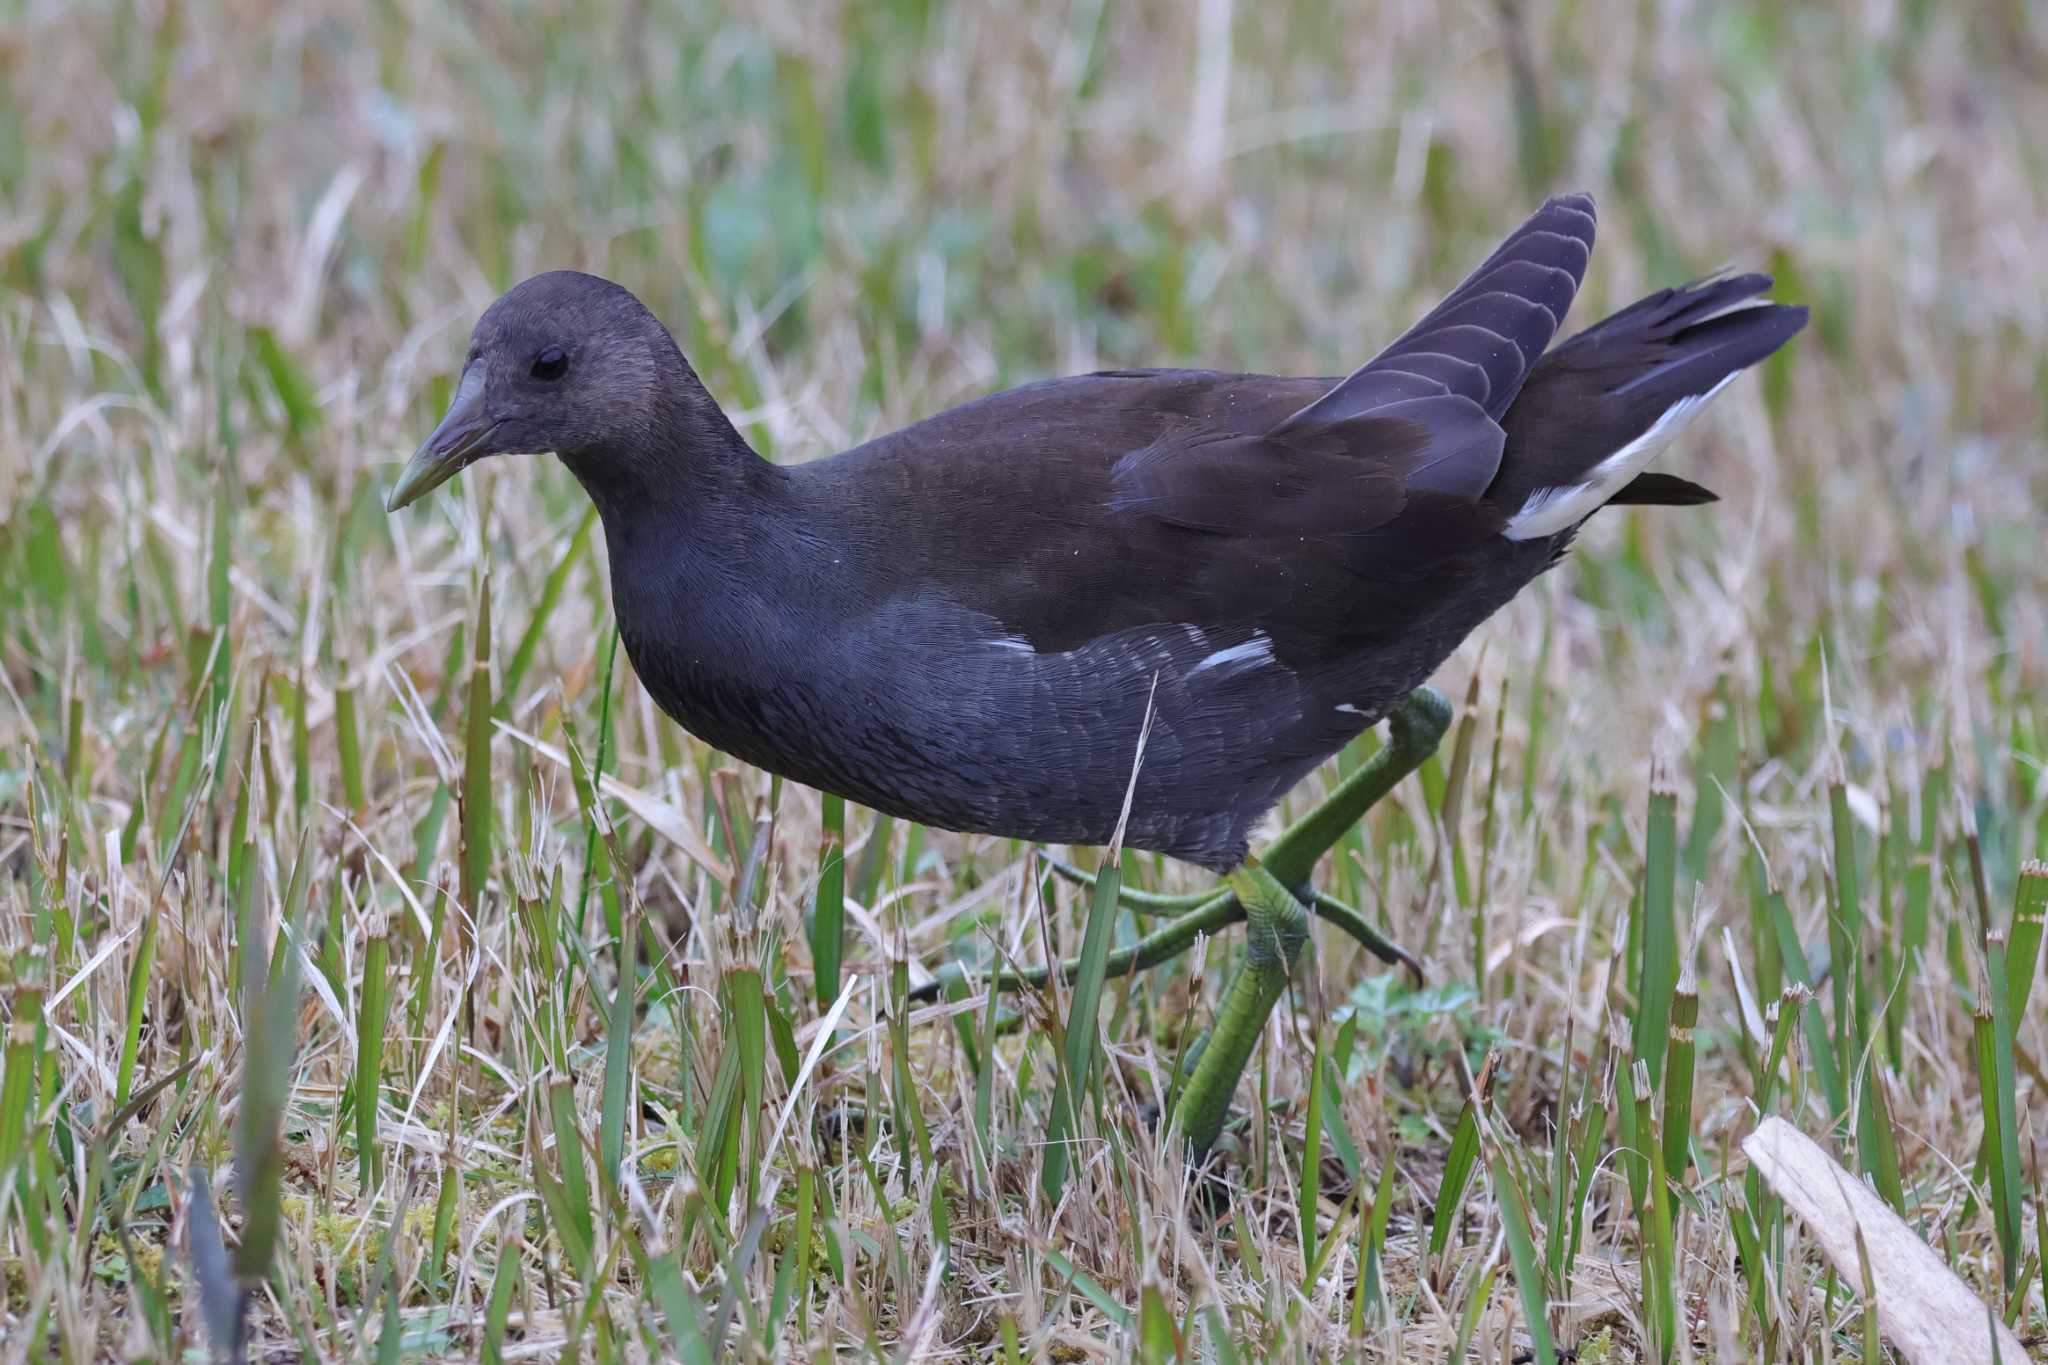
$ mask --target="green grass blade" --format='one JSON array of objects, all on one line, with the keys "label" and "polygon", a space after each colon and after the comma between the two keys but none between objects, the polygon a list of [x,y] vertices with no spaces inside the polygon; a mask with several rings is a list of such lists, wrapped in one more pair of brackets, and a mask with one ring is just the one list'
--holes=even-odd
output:
[{"label": "green grass blade", "polygon": [[1079,968],[1075,977],[1066,1024],[1064,1054],[1056,1105],[1042,1160],[1041,1182],[1047,1198],[1056,1203],[1063,1189],[1070,1161],[1069,1144],[1079,1133],[1083,1099],[1094,1082],[1099,1007],[1111,934],[1117,913],[1117,895],[1121,882],[1120,858],[1112,855],[1098,873],[1086,920]]},{"label": "green grass blade", "polygon": [[[355,691],[353,686],[345,684],[336,689],[334,696],[337,757],[341,773],[345,806],[350,813],[362,813],[368,805],[364,778]],[[345,673],[348,665],[341,664]]]},{"label": "green grass blade", "polygon": [[2008,979],[2008,1017],[2016,1024],[2028,1017],[2026,1011],[2038,970],[2044,931],[2044,920],[2048,920],[2048,862],[2030,862],[2021,869],[2016,888],[2014,913],[2008,937],[2006,968]]},{"label": "green grass blade", "polygon": [[811,925],[810,944],[814,968],[816,997],[820,1009],[828,1009],[838,996],[844,951],[845,867],[845,803],[842,797],[828,793],[822,796],[822,834],[819,852],[820,871]]},{"label": "green grass blade", "polygon": [[1533,1240],[1527,1202],[1504,1149],[1497,1142],[1490,1144],[1489,1165],[1499,1212],[1502,1220],[1534,1358],[1538,1362],[1556,1362],[1557,1354],[1548,1325],[1548,1298],[1542,1264]]},{"label": "green grass blade", "polygon": [[612,1006],[605,1024],[606,1044],[600,1128],[599,1159],[601,1177],[608,1192],[618,1190],[625,1147],[626,1118],[633,1077],[632,1048],[635,1025],[635,950],[638,933],[637,926],[630,916],[618,945],[618,977]]},{"label": "green grass blade", "polygon": [[1874,1062],[1866,1067],[1858,1098],[1858,1147],[1860,1161],[1879,1192],[1896,1212],[1904,1216],[1909,1213],[1900,1174],[1889,1087],[1883,1066]]},{"label": "green grass blade", "polygon": [[[33,1129],[36,1086],[43,1035],[43,991],[34,987],[17,987],[11,992],[6,1048],[0,1071],[0,1192],[12,1185],[18,1166],[28,1149],[28,1138]],[[0,1208],[7,1202],[4,1193],[0,1193]]]},{"label": "green grass blade", "polygon": [[313,854],[310,837],[302,840],[282,907],[272,968],[267,977],[253,971],[249,988],[242,1091],[235,1127],[236,1183],[244,1215],[241,1237],[234,1256],[235,1273],[245,1284],[258,1282],[268,1275],[282,1220],[284,1160],[281,1137],[297,1046],[297,1019],[301,974],[296,932],[310,877]]},{"label": "green grass blade", "polygon": [[1184,1349],[1178,1326],[1167,1307],[1164,1295],[1158,1284],[1148,1280],[1141,1289],[1137,1342],[1137,1358],[1144,1365],[1168,1365],[1181,1359]]},{"label": "green grass blade", "polygon": [[1047,1248],[1043,1254],[1047,1262],[1059,1276],[1076,1289],[1106,1316],[1118,1330],[1127,1333],[1133,1329],[1134,1321],[1132,1313],[1103,1288],[1095,1279],[1085,1273],[1063,1254],[1055,1249]]},{"label": "green grass blade", "polygon": [[[1322,1116],[1325,1100],[1326,1031],[1319,1029],[1311,1069],[1304,1131],[1305,1135],[1299,1175],[1297,1208],[1300,1242],[1305,1266],[1317,1265],[1317,1220],[1320,1203],[1322,1137],[1323,1133]],[[1312,1275],[1304,1289],[1312,1289],[1314,1280]]]},{"label": "green grass blade", "polygon": [[187,1254],[198,1293],[202,1319],[212,1343],[216,1360],[238,1361],[243,1357],[246,1293],[231,1270],[210,1185],[204,1170],[196,1165],[189,1175],[191,1209],[187,1231]]},{"label": "green grass blade", "polygon": [[1479,1121],[1475,1097],[1468,1097],[1460,1113],[1440,1181],[1431,1224],[1429,1247],[1431,1261],[1440,1261],[1464,1208],[1465,1192],[1479,1156]]},{"label": "green grass blade", "polygon": [[[556,1172],[549,1183],[560,1193],[549,1209],[568,1256],[586,1286],[591,1285],[596,1265],[594,1244],[596,1219],[589,1181],[587,1176],[581,1130],[577,1122],[573,1084],[565,1079],[552,1082],[547,1088],[547,1101],[555,1142]],[[536,1170],[539,1171],[539,1154],[536,1150]]]},{"label": "green grass blade", "polygon": [[2021,1181],[2018,1152],[2019,1132],[2013,1022],[2007,1011],[2010,987],[2007,970],[2007,947],[2004,935],[1995,931],[1985,936],[1989,1011],[1980,1005],[1974,1024],[1990,1166],[1993,1205],[2005,1289],[2010,1294],[2016,1287],[2022,1253],[2023,1203],[2025,1191]]},{"label": "green grass blade", "polygon": [[703,1333],[708,1317],[702,1300],[688,1287],[674,1256],[657,1257],[649,1263],[649,1284],[664,1316],[670,1345],[683,1365],[709,1365],[718,1357]]},{"label": "green grass blade", "polygon": [[1645,1063],[1652,1086],[1661,1080],[1673,998],[1679,974],[1679,948],[1674,909],[1676,870],[1676,794],[1659,783],[1650,795],[1641,904],[1640,971],[1641,995],[1635,1019],[1634,1052]]},{"label": "green grass blade", "polygon": [[[494,805],[491,768],[491,740],[494,728],[491,721],[490,623],[491,581],[486,574],[480,584],[466,711],[465,743],[459,796],[462,851],[460,886],[461,902],[472,923],[482,924],[482,894],[491,868],[494,832]],[[462,938],[456,938],[458,949],[467,951]]]},{"label": "green grass blade", "polygon": [[[762,977],[758,967],[745,966],[731,969],[726,973],[726,996],[731,1012],[731,1022],[738,1063],[741,1111],[750,1130],[760,1121],[766,1082],[766,1016]],[[756,1141],[749,1144],[749,1203],[758,1185],[758,1173],[752,1165],[752,1154],[758,1152],[761,1143]]]},{"label": "green grass blade", "polygon": [[1838,1120],[1848,1114],[1847,1088],[1832,1045],[1818,999],[1812,996],[1813,974],[1782,893],[1774,889],[1768,893],[1769,913],[1775,930],[1786,975],[1807,993],[1801,1011],[1801,1020],[1808,1046],[1808,1052],[1833,1117]]},{"label": "green grass blade", "polygon": [[117,1111],[126,1104],[132,1087],[149,984],[154,966],[159,915],[153,908],[145,920],[129,977],[124,1025],[116,1077],[114,1107]]},{"label": "green grass blade", "polygon": [[795,1210],[795,1259],[797,1280],[798,1336],[809,1339],[809,1309],[815,1264],[814,1223],[817,1210],[816,1169],[808,1164],[798,1168]]},{"label": "green grass blade", "polygon": [[1490,1261],[1476,1283],[1471,1286],[1459,1318],[1457,1331],[1446,1357],[1449,1362],[1462,1361],[1470,1358],[1469,1346],[1481,1316],[1493,1302],[1493,1287],[1498,1275],[1499,1263],[1496,1259]]},{"label": "green grass blade", "polygon": [[1395,1162],[1390,1153],[1382,1162],[1377,1184],[1370,1208],[1361,1211],[1359,1264],[1362,1268],[1358,1275],[1352,1307],[1352,1335],[1362,1335],[1367,1315],[1376,1310],[1383,1297],[1382,1272],[1386,1237],[1391,1211]]},{"label": "green grass blade", "polygon": [[354,1113],[358,1154],[360,1188],[367,1194],[377,1187],[379,1167],[378,1110],[382,1082],[386,1030],[391,999],[388,977],[389,940],[385,933],[373,934],[366,943],[358,1014],[356,1062],[354,1076]]},{"label": "green grass blade", "polygon": [[1699,1008],[1697,989],[1687,968],[1679,979],[1672,1006],[1662,1110],[1663,1165],[1673,1180],[1683,1181],[1690,1164],[1694,1087],[1695,1037]]},{"label": "green grass blade", "polygon": [[1641,1270],[1644,1302],[1654,1354],[1660,1362],[1670,1362],[1677,1349],[1678,1315],[1677,1255],[1673,1225],[1673,1199],[1663,1157],[1663,1144],[1659,1139],[1651,1113],[1646,1067],[1638,1060],[1634,1078],[1637,1101],[1637,1138],[1645,1155],[1648,1169],[1640,1218],[1645,1253]]},{"label": "green grass blade", "polygon": [[431,1233],[427,1260],[421,1271],[430,1294],[438,1290],[441,1273],[454,1237],[456,1215],[460,1206],[461,1183],[461,1168],[451,1162],[442,1169]]},{"label": "green grass blade", "polygon": [[1784,987],[1774,1014],[1771,1041],[1768,1054],[1757,1076],[1755,1102],[1758,1112],[1764,1114],[1772,1113],[1772,1103],[1785,1060],[1791,1052],[1791,1039],[1811,997],[1806,987],[1797,983]]},{"label": "green grass blade", "polygon": [[729,1197],[737,1173],[741,1122],[740,1093],[742,1064],[738,1048],[732,1047],[722,1052],[706,1104],[703,1121],[698,1131],[695,1158],[699,1180],[709,1192],[715,1205],[722,1208]]},{"label": "green grass blade", "polygon": [[504,1345],[513,1294],[518,1282],[522,1240],[516,1232],[508,1232],[501,1244],[484,1316],[484,1329],[479,1358],[486,1365],[501,1365],[504,1360]]}]

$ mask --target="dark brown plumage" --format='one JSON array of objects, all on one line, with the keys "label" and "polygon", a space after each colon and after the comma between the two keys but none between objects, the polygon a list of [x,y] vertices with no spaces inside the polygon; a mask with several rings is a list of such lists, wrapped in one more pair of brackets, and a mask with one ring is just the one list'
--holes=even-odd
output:
[{"label": "dark brown plumage", "polygon": [[564,271],[527,280],[479,322],[455,407],[393,491],[397,507],[485,453],[556,450],[601,511],[623,641],[650,693],[688,730],[745,760],[876,808],[941,826],[1060,843],[1106,842],[1117,822],[1148,703],[1155,714],[1126,840],[1220,870],[1243,857],[1248,829],[1288,788],[1427,677],[1466,635],[1562,553],[1583,520],[1606,502],[1699,503],[1711,493],[1641,466],[1720,386],[1798,331],[1805,310],[1752,302],[1770,280],[1746,274],[1659,292],[1547,351],[1586,269],[1595,230],[1590,199],[1552,199],[1437,308],[1370,363],[1340,380],[1169,370],[1114,371],[1036,383],[963,405],[834,457],[788,468],[759,460],[717,408],[659,323],[618,285]]}]

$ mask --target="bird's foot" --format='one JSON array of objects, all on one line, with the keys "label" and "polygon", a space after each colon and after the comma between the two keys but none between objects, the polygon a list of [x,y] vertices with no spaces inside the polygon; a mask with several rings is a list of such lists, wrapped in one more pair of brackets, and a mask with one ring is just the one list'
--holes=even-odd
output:
[{"label": "bird's foot", "polygon": [[[1449,728],[1452,706],[1436,689],[1424,686],[1408,694],[1388,716],[1388,742],[1301,819],[1283,830],[1261,858],[1265,868],[1307,905],[1307,877],[1319,860],[1382,798],[1433,754]],[[1123,885],[1119,891],[1119,904],[1138,915],[1175,917],[1211,909],[1222,892],[1215,890],[1166,895]],[[1353,935],[1384,960],[1417,969],[1413,957],[1378,936]],[[1041,855],[1052,871],[1067,881],[1093,888],[1096,876],[1064,860]],[[1358,915],[1340,902],[1328,901],[1335,909],[1329,918]]]},{"label": "bird's foot", "polygon": [[1418,957],[1382,933],[1357,909],[1336,898],[1304,885],[1293,892],[1315,918],[1325,921],[1340,929],[1385,964],[1405,967],[1418,989],[1427,984],[1426,974]]},{"label": "bird's foot", "polygon": [[1249,859],[1226,876],[1226,884],[1248,923],[1247,954],[1230,984],[1180,1100],[1180,1123],[1192,1153],[1204,1154],[1219,1135],[1238,1081],[1297,960],[1311,914],[1339,927],[1384,961],[1402,964],[1421,984],[1424,972],[1415,956],[1377,932],[1356,909],[1309,888],[1308,876],[1318,861],[1365,813],[1434,752],[1448,728],[1452,708],[1439,692],[1425,687],[1406,696],[1390,717],[1388,743],[1317,805],[1278,837],[1262,859]]},{"label": "bird's foot", "polygon": [[[1416,957],[1375,930],[1359,911],[1333,898],[1306,889],[1309,875],[1320,858],[1379,800],[1432,754],[1448,728],[1452,708],[1440,693],[1425,686],[1407,695],[1389,716],[1389,741],[1306,815],[1282,832],[1259,862],[1277,892],[1299,908],[1338,927],[1383,961],[1404,966],[1421,982],[1424,974]],[[1226,876],[1223,888],[1172,897],[1125,888],[1119,902],[1136,913],[1166,916],[1165,922],[1144,938],[1109,957],[1105,971],[1112,976],[1145,969],[1175,958],[1199,938],[1254,915],[1243,894],[1260,895],[1242,880],[1243,866]],[[1046,967],[1017,972],[999,971],[987,980],[991,989],[1010,990],[1044,985],[1054,972]],[[960,964],[949,964],[911,993],[917,1003],[936,999],[965,974]],[[1092,887],[1095,876],[1064,862],[1048,858],[1049,867],[1068,880]],[[1071,980],[1079,964],[1073,959],[1056,968],[1062,979]],[[1289,885],[1305,888],[1305,896],[1286,891]]]}]

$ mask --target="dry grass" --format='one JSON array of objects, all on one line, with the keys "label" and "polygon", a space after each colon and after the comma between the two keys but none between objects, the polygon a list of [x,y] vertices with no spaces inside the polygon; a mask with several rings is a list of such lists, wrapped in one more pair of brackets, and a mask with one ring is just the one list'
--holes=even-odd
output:
[{"label": "dry grass", "polygon": [[[1499,1196],[1523,1189],[1553,1337],[1584,1359],[1870,1359],[1859,1293],[1749,1181],[1737,1146],[1764,1103],[1876,1178],[1952,1267],[2038,1352],[2048,1325],[2040,1267],[2043,1010],[1973,1026],[1988,980],[2034,970],[1984,951],[1983,917],[2007,926],[2022,860],[2048,849],[2048,648],[2037,513],[2048,493],[2048,273],[2036,264],[2048,208],[2048,23],[2024,2],[1662,5],[940,3],[476,7],[15,3],[0,22],[0,971],[10,1030],[0,1083],[0,1334],[11,1357],[171,1356],[209,1341],[187,1247],[206,1172],[253,1284],[253,1356],[660,1354],[790,1355],[1511,1359],[1529,1340]],[[1107,991],[1102,1105],[1056,1208],[1037,1179],[1056,1054],[1040,1027],[988,1043],[981,998],[895,1010],[890,967],[1077,945],[1085,903],[1034,884],[1020,847],[848,817],[849,1001],[815,1067],[789,1067],[823,1032],[803,923],[822,867],[819,799],[708,752],[666,722],[611,655],[602,538],[554,461],[497,461],[389,522],[380,491],[440,408],[469,323],[503,286],[553,265],[600,270],[643,295],[763,450],[801,460],[1002,384],[1105,362],[1342,371],[1401,327],[1549,188],[1584,185],[1605,214],[1580,320],[1723,261],[1772,267],[1817,324],[1667,458],[1725,495],[1717,509],[1614,514],[1444,670],[1474,743],[1462,782],[1443,753],[1323,874],[1427,957],[1436,990],[1412,995],[1327,938],[1249,1077],[1219,1199],[1146,1122],[1236,943]],[[1612,1082],[1628,1076],[1656,774],[1677,793],[1676,929],[1699,994],[1696,1076],[1661,1260]],[[1769,889],[1824,958],[1836,890],[1851,882],[1856,971],[1819,984],[1815,1031],[1767,1062],[1781,963]],[[1496,1055],[1482,1154],[1439,1257],[1425,1254],[1469,1066]],[[1308,1083],[1317,1042],[1350,1054],[1322,1164],[1307,1184],[1329,1257],[1309,1276],[1299,1234]],[[492,716],[639,792],[599,804]],[[2019,1189],[1977,1156],[2008,1101]],[[273,944],[303,972],[304,995],[261,990]],[[1556,1124],[1588,1133],[1588,1166],[1552,1165]],[[623,936],[640,1004],[611,1028]],[[267,1153],[282,1162],[236,1189],[235,1156]],[[1830,1054],[1849,1063],[1840,1115],[1822,1078]],[[390,960],[384,1028],[366,960]],[[1132,864],[1130,878],[1177,887],[1184,870]],[[1354,1293],[1370,1243],[1380,1292]]]}]

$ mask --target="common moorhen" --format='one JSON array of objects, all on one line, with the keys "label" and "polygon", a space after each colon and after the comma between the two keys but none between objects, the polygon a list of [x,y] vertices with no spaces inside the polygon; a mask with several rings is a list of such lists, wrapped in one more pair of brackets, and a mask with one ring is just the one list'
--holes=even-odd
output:
[{"label": "common moorhen", "polygon": [[[783,467],[757,457],[699,381],[665,327],[622,286],[566,270],[528,279],[494,303],[476,327],[450,409],[390,492],[394,511],[491,453],[555,451],[591,496],[604,524],[620,633],[637,672],[663,710],[705,741],[756,765],[910,820],[1046,843],[1108,843],[1132,789],[1124,842],[1228,873],[1239,911],[1251,919],[1253,947],[1189,1087],[1184,1132],[1206,1148],[1252,1041],[1298,950],[1306,918],[1294,896],[1319,846],[1247,860],[1247,833],[1293,784],[1413,693],[1470,632],[1563,553],[1586,518],[1608,503],[1692,504],[1713,499],[1703,487],[1643,468],[1715,393],[1802,328],[1806,310],[1759,301],[1769,277],[1743,273],[1660,290],[1547,350],[1583,277],[1596,231],[1593,201],[1579,193],[1550,199],[1441,304],[1370,362],[1341,380],[1170,369],[1115,370],[1033,383],[964,404],[834,457]],[[1433,747],[1445,722],[1440,704],[1416,703],[1382,763],[1321,815],[1330,838]],[[1152,722],[1133,787],[1133,759],[1149,709]]]}]

